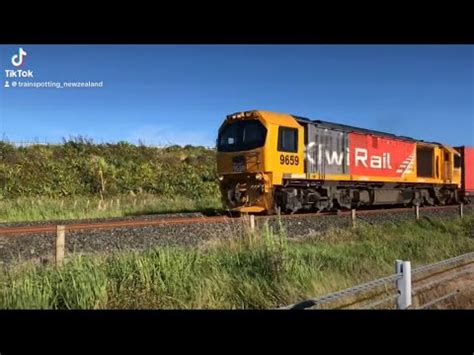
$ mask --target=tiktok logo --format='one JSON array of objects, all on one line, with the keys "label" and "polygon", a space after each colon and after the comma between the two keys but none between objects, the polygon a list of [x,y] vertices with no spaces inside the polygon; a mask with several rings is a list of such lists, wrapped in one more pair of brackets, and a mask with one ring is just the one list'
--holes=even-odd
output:
[{"label": "tiktok logo", "polygon": [[15,67],[19,67],[23,64],[24,58],[27,54],[28,53],[21,48],[19,48],[19,50],[18,54],[13,55],[11,61],[11,62]]}]

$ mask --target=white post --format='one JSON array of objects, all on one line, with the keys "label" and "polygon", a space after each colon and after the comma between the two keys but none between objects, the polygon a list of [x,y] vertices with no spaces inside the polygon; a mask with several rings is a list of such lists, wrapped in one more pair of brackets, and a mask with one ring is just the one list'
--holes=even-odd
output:
[{"label": "white post", "polygon": [[399,294],[396,300],[397,309],[407,309],[412,303],[411,280],[411,263],[408,261],[396,260],[395,266],[395,270],[396,274],[401,273],[402,277],[396,280],[396,286],[398,294]]},{"label": "white post", "polygon": [[419,206],[417,203],[415,206],[415,212],[416,220],[419,220],[420,216],[419,210]]},{"label": "white post", "polygon": [[351,217],[352,227],[354,228],[356,225],[356,209],[352,209],[351,212]]},{"label": "white post", "polygon": [[254,215],[250,215],[250,230],[253,232],[255,229],[255,217]]},{"label": "white post", "polygon": [[460,217],[463,218],[463,204],[461,201],[459,208]]}]

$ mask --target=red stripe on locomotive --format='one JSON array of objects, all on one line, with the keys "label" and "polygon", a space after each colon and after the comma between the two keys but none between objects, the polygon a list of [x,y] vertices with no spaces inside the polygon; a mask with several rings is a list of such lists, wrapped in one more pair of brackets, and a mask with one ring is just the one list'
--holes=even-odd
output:
[{"label": "red stripe on locomotive", "polygon": [[357,175],[395,177],[401,177],[408,173],[413,172],[416,161],[416,148],[415,143],[385,138],[366,134],[356,133],[349,133],[350,160],[350,174]]}]

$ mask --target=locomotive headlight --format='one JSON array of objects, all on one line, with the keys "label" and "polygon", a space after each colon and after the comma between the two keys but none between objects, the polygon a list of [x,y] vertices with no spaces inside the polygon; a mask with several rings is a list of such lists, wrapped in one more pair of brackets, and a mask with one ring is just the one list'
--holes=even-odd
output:
[{"label": "locomotive headlight", "polygon": [[255,175],[255,178],[258,180],[262,180],[263,177],[262,174],[258,173]]},{"label": "locomotive headlight", "polygon": [[219,177],[218,175],[218,180],[221,181],[223,181],[224,177],[225,176],[221,175]]}]

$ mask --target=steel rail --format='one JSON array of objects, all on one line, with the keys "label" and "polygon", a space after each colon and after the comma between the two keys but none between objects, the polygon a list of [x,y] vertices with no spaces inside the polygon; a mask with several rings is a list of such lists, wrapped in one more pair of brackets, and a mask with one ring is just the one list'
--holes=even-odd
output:
[{"label": "steel rail", "polygon": [[[119,220],[96,222],[71,222],[64,222],[66,231],[125,228],[165,225],[190,224],[197,223],[210,223],[229,222],[243,219],[241,218],[234,218],[226,216],[210,216],[208,217],[184,217],[170,218],[151,220]],[[53,224],[21,226],[0,226],[0,236],[5,236],[31,234],[52,233],[56,231],[57,225],[61,225],[60,220]],[[331,216],[350,216],[351,211],[340,211],[337,212],[304,213],[300,214],[273,216],[256,216],[257,220],[277,218],[286,219]],[[357,215],[370,215],[400,213],[412,211],[414,209],[410,207],[408,208],[396,208],[365,210],[357,210]],[[433,206],[423,207],[421,211],[453,209],[458,205],[451,205],[449,206]]]}]

